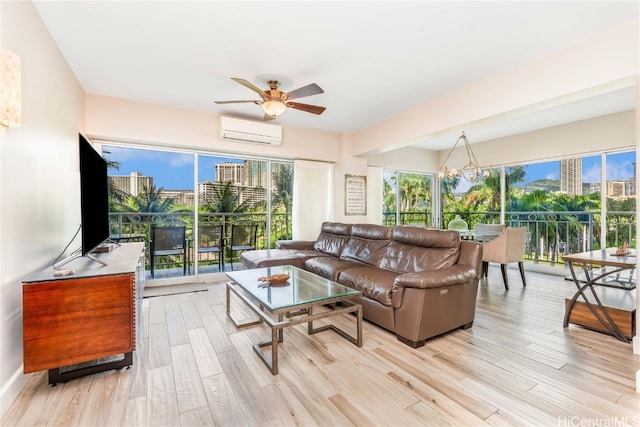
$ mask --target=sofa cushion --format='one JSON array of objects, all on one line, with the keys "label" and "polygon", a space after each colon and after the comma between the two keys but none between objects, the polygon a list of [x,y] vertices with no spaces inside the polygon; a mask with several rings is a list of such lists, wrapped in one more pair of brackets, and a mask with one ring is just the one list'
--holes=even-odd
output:
[{"label": "sofa cushion", "polygon": [[311,257],[322,256],[328,256],[312,250],[273,249],[266,249],[262,250],[242,251],[240,258],[241,262],[245,268],[249,269],[285,265],[292,265],[300,268],[304,268],[304,262]]},{"label": "sofa cushion", "polygon": [[360,266],[363,264],[330,256],[320,256],[308,259],[304,263],[304,269],[325,278],[335,281],[337,281],[339,274],[343,271],[355,267]]},{"label": "sofa cushion", "polygon": [[385,270],[370,266],[355,266],[355,267],[347,269],[339,273],[338,282],[357,290],[361,291],[363,296],[373,299],[386,306],[392,306],[392,291],[395,280],[399,274],[393,271]]},{"label": "sofa cushion", "polygon": [[392,228],[386,226],[370,224],[354,224],[351,228],[351,237],[345,245],[340,256],[342,259],[359,262],[378,267],[384,255],[392,234]]},{"label": "sofa cushion", "polygon": [[331,256],[339,257],[345,244],[347,243],[350,237],[351,225],[349,224],[326,222],[322,224],[320,234],[314,244],[313,248],[317,251]]},{"label": "sofa cushion", "polygon": [[448,267],[456,263],[459,255],[461,242],[459,233],[455,231],[431,230],[417,227],[405,226],[397,226],[393,228],[392,239],[380,264],[380,268],[403,273],[410,273]]}]

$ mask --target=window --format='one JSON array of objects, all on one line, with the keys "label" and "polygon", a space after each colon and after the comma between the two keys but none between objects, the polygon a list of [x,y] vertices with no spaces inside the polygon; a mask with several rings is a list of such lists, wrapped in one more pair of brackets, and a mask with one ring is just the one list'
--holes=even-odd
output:
[{"label": "window", "polygon": [[[608,247],[618,247],[626,240],[631,247],[635,247],[635,160],[635,151],[576,157],[507,167],[491,170],[478,183],[442,182],[443,218],[451,220],[453,213],[460,213],[472,227],[476,221],[499,222],[500,209],[504,211],[504,221],[507,226],[528,226],[526,255],[535,262],[562,263],[561,255]],[[502,203],[496,203],[502,190],[505,194]]]},{"label": "window", "polygon": [[432,204],[433,196],[432,192],[433,186],[433,175],[394,171],[390,170],[383,170],[383,225],[393,225],[418,224],[428,226],[433,225],[433,217]]},{"label": "window", "polygon": [[[291,238],[291,189],[293,185],[293,163],[241,158],[218,155],[104,145],[101,150],[109,161],[111,234],[129,234],[139,236],[149,245],[150,230],[153,225],[185,225],[187,230],[188,262],[187,274],[214,272],[221,268],[223,259],[227,262],[239,262],[212,251],[207,252],[198,250],[210,236],[198,236],[199,232],[195,226],[222,226],[227,241],[231,230],[231,224],[239,222],[253,222],[259,224],[257,248],[274,247],[276,239]],[[156,259],[155,277],[182,277],[181,260],[168,258],[162,266]]]}]

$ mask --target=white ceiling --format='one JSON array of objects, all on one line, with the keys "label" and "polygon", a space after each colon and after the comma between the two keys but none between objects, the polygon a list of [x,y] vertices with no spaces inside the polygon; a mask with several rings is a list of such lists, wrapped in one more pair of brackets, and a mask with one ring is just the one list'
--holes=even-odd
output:
[{"label": "white ceiling", "polygon": [[[229,78],[239,76],[266,90],[266,80],[278,79],[284,92],[315,82],[326,92],[296,101],[328,107],[320,116],[290,109],[276,121],[284,125],[340,132],[357,131],[475,81],[500,73],[580,42],[639,16],[638,1],[408,1],[299,1],[293,2],[249,1],[33,1],[36,9],[86,92],[201,111],[258,119],[263,118],[261,107],[254,104],[216,105],[215,100],[257,99],[256,94]],[[633,90],[622,90],[597,98],[476,127],[470,143],[633,108],[636,100]],[[428,140],[428,148],[438,149],[453,145],[455,138]]]}]

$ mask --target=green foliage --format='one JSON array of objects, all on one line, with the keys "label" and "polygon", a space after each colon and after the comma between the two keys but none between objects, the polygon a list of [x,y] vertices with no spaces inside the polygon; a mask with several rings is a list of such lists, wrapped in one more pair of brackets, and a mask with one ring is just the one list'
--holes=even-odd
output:
[{"label": "green foliage", "polygon": [[289,239],[293,236],[290,227],[290,219],[293,201],[293,194],[294,170],[292,164],[275,164],[275,168],[272,174],[272,210],[274,213],[284,209],[285,215],[285,223],[284,234],[277,235],[275,240],[282,239]]},{"label": "green foliage", "polygon": [[403,173],[389,177],[391,182],[383,181],[383,208],[385,212],[394,212],[396,209],[396,204],[399,199],[401,212],[423,212],[431,208],[431,188],[432,180],[430,176],[418,174]]},{"label": "green foliage", "polygon": [[175,200],[161,197],[160,194],[163,189],[162,187],[158,188],[153,185],[150,187],[144,186],[141,192],[135,196],[129,195],[129,196],[125,203],[120,203],[121,212],[136,212],[159,213],[171,212]]},{"label": "green foliage", "polygon": [[240,202],[241,194],[239,188],[233,186],[233,182],[229,181],[220,186],[215,188],[214,191],[214,196],[213,200],[202,205],[201,210],[205,212],[226,213],[241,213],[246,211],[247,207],[246,201]]}]

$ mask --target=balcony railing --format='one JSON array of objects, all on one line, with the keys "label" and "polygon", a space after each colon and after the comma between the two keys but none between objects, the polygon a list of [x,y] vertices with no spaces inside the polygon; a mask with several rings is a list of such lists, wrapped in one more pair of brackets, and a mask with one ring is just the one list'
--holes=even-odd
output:
[{"label": "balcony railing", "polygon": [[[506,216],[507,227],[528,227],[525,258],[530,262],[551,265],[562,264],[561,255],[608,247],[619,247],[625,240],[635,249],[636,212],[608,212],[606,218],[606,244],[601,244],[600,231],[603,218],[599,212],[567,211],[565,212],[509,212]],[[185,225],[187,229],[187,239],[193,240],[194,213],[110,213],[111,234],[132,234],[141,235],[146,245],[148,255],[150,230],[152,225]],[[262,249],[275,246],[276,240],[291,239],[291,216],[286,214],[271,214],[270,233],[267,233],[267,214],[252,213],[250,214],[199,214],[200,224],[224,224],[226,237],[230,237],[231,224],[238,222],[255,222],[259,224],[257,247]],[[383,225],[396,225],[396,216],[400,218],[400,225],[430,225],[432,212],[402,212],[398,215],[394,212],[383,213]],[[499,223],[500,212],[473,213],[469,212],[448,212],[443,214],[443,229],[458,214],[469,224],[471,230],[477,223]],[[175,268],[180,264],[177,260],[160,267]],[[193,261],[193,253],[189,257]]]},{"label": "balcony railing", "polygon": [[[162,226],[175,225],[186,226],[186,236],[188,242],[192,242],[194,237],[194,214],[190,212],[182,213],[178,212],[174,213],[121,213],[111,212],[110,217],[110,235],[121,235],[138,236],[138,240],[144,241],[147,255],[146,265],[149,266],[149,245],[152,226]],[[267,213],[261,213],[239,214],[199,213],[199,222],[200,226],[223,224],[226,240],[230,240],[231,224],[253,222],[259,225],[256,245],[258,249],[274,247],[276,240],[291,239],[291,215],[276,213],[271,214],[270,228],[267,228]],[[161,264],[156,264],[156,268],[176,268],[182,264],[181,257],[176,257]],[[192,262],[194,258],[193,248],[195,244],[188,244],[190,251],[189,258]],[[226,263],[238,261],[227,258]],[[225,258],[233,254],[227,252]]]},{"label": "balcony railing", "polygon": [[[528,227],[525,256],[527,260],[537,263],[547,263],[551,265],[562,262],[561,258],[562,254],[574,253],[608,247],[618,247],[626,240],[631,247],[636,247],[636,217],[635,212],[608,212],[605,220],[606,226],[606,243],[602,244],[600,234],[602,215],[598,212],[576,211],[552,212],[534,212],[510,212],[506,214],[506,225],[512,227]],[[477,223],[500,223],[500,212],[448,212],[443,214],[443,229],[457,215],[464,219],[472,230]],[[399,217],[403,225],[413,224],[430,225],[431,212],[423,213],[400,213]],[[395,225],[396,212],[384,213],[384,225]]]}]

